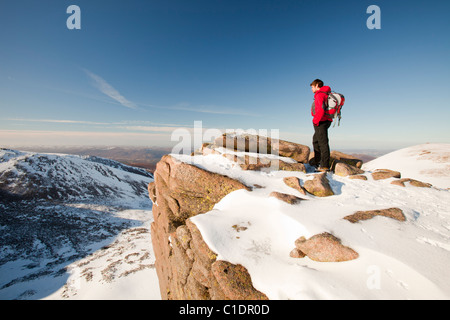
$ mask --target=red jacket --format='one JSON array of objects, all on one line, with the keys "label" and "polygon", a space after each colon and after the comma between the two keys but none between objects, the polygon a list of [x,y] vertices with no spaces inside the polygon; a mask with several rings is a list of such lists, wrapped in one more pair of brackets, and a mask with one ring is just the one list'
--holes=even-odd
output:
[{"label": "red jacket", "polygon": [[325,113],[325,109],[324,108],[326,99],[328,98],[327,94],[331,92],[331,88],[328,86],[323,86],[320,90],[315,93],[314,98],[314,102],[312,106],[311,113],[313,117],[313,125],[318,126],[320,121],[332,121],[332,119],[329,115]]}]

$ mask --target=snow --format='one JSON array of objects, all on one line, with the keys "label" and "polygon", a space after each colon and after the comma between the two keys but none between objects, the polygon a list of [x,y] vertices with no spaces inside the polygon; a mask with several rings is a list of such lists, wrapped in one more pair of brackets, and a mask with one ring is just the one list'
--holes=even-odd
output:
[{"label": "snow", "polygon": [[[434,188],[402,187],[390,184],[393,179],[373,181],[369,172],[365,173],[368,181],[354,180],[327,173],[335,195],[323,198],[302,194],[284,184],[283,177],[296,176],[303,182],[315,176],[311,173],[276,171],[245,171],[233,162],[220,155],[196,156],[172,155],[183,161],[237,179],[249,186],[256,185],[263,186],[252,191],[240,190],[228,194],[209,212],[190,218],[198,227],[209,247],[218,254],[219,259],[242,265],[248,269],[255,287],[272,299],[450,299],[450,279],[447,274],[450,261],[450,198],[448,170],[449,145],[426,144],[397,151],[365,164],[364,170],[384,168],[402,171],[402,176],[432,183]],[[100,243],[96,242],[85,248],[88,254],[64,266],[64,272],[58,276],[51,274],[33,278],[29,277],[31,270],[54,263],[55,259],[22,257],[0,265],[0,299],[11,299],[79,300],[86,299],[161,299],[150,235],[150,225],[152,221],[151,205],[138,207],[133,197],[121,208],[86,202],[72,202],[65,205],[69,208],[89,211],[83,219],[93,219],[93,212],[103,217],[107,214],[112,224],[118,219],[133,222],[113,237],[107,237]],[[359,252],[359,259],[343,262],[318,262],[305,258],[291,258],[289,254],[296,239],[302,236],[308,238],[321,232],[329,232],[341,239],[343,244]],[[407,220],[402,222],[383,217],[379,217],[353,224],[341,218],[360,210],[384,209],[396,206],[403,210]],[[288,193],[307,200],[291,206],[268,195],[273,191]],[[28,155],[0,149],[0,156],[7,161],[0,164],[0,170],[15,170],[9,162],[14,158]],[[65,258],[74,252],[70,243],[59,248],[58,255]],[[33,243],[36,251],[43,250],[44,244],[37,239]],[[1,247],[0,255],[5,256],[13,253],[9,247]],[[29,279],[10,286],[5,285],[20,278]],[[130,194],[132,190],[125,186],[124,196]],[[98,176],[108,184],[113,180]],[[120,178],[124,174],[112,170]]]},{"label": "snow", "polygon": [[402,178],[411,178],[432,184],[437,187],[442,188],[450,188],[450,144],[430,144],[423,144],[405,148],[395,151],[380,157],[369,162],[363,166],[363,170],[388,169],[399,171],[402,173]]},{"label": "snow", "polygon": [[123,231],[114,241],[90,255],[67,266],[70,275],[65,284],[58,290],[42,299],[46,300],[58,300],[62,299],[79,300],[160,300],[159,284],[154,265],[155,260],[151,244],[149,214],[151,217],[151,211],[139,210],[127,210],[120,215],[130,218],[134,216],[143,219],[143,225]]},{"label": "snow", "polygon": [[[448,178],[444,175],[434,176],[432,180],[439,188],[419,188],[411,186],[402,187],[390,184],[393,179],[373,180],[369,172],[365,173],[368,181],[354,180],[328,173],[328,178],[335,194],[331,197],[321,198],[310,195],[305,196],[284,184],[283,177],[296,176],[303,182],[312,178],[313,174],[277,171],[245,171],[221,155],[193,156],[173,155],[180,160],[239,180],[249,186],[256,184],[263,186],[252,191],[240,190],[228,194],[209,212],[191,218],[201,232],[208,246],[217,253],[219,259],[242,265],[248,269],[255,287],[272,299],[450,299],[450,279],[447,274],[450,261],[450,196]],[[350,247],[359,253],[359,259],[343,262],[318,262],[305,258],[290,258],[289,253],[295,246],[294,241],[301,236],[308,238],[322,232],[329,232],[341,239],[343,244]],[[382,163],[384,168],[397,169],[388,161],[419,162],[421,172],[427,167],[434,168],[448,165],[449,161],[443,162],[448,145],[438,145],[428,149],[432,155],[442,154],[428,161],[439,161],[431,165],[414,152],[422,151],[423,147],[419,146],[408,152],[399,152]],[[353,224],[342,218],[361,210],[385,209],[398,206],[403,211],[408,221],[402,222],[384,217],[378,217]],[[292,194],[307,200],[292,206],[268,195],[273,191]],[[402,177],[422,178],[423,176],[412,176],[409,172]]]}]

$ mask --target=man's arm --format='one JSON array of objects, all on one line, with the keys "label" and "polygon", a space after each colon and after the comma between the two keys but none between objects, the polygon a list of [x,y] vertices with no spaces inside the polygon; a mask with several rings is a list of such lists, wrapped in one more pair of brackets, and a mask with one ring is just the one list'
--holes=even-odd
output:
[{"label": "man's arm", "polygon": [[319,93],[315,98],[315,114],[313,118],[313,124],[316,126],[318,126],[321,119],[323,118],[325,111],[323,108],[324,102],[326,95],[323,93]]}]

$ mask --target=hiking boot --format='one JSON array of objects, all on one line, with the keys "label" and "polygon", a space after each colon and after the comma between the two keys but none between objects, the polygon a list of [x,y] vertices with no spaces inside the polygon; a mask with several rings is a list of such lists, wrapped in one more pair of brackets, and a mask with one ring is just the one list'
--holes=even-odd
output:
[{"label": "hiking boot", "polygon": [[330,168],[327,167],[323,167],[321,166],[317,168],[316,171],[322,172],[326,172],[330,171]]},{"label": "hiking boot", "polygon": [[308,164],[314,168],[315,169],[317,169],[319,166],[319,164],[313,160],[315,159],[313,158],[309,160]]}]

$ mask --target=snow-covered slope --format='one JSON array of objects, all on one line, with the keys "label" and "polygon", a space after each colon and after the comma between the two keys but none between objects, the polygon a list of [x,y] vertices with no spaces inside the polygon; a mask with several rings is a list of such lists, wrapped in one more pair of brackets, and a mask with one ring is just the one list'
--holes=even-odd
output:
[{"label": "snow-covered slope", "polygon": [[446,189],[450,187],[450,144],[432,144],[430,143],[404,148],[385,155],[364,164],[363,169],[367,170],[382,169],[390,169],[402,172],[402,177],[415,179],[432,184],[437,187]]},{"label": "snow-covered slope", "polygon": [[109,201],[120,200],[137,200],[147,193],[147,186],[154,176],[144,170],[127,166],[112,160],[97,157],[24,152],[6,149],[0,149],[0,190],[5,197],[12,197],[25,199],[72,200],[104,199]]},{"label": "snow-covered slope", "polygon": [[[296,176],[303,182],[312,178],[314,174],[279,171],[266,172],[244,171],[239,166],[219,155],[202,156],[175,156],[180,160],[239,180],[249,186],[258,185],[253,191],[239,190],[226,195],[210,212],[192,217],[209,247],[218,254],[219,259],[242,265],[248,269],[255,287],[272,299],[450,299],[450,279],[447,274],[450,261],[450,193],[447,189],[413,187],[409,185],[402,187],[390,184],[393,179],[374,180],[369,172],[365,173],[367,180],[355,180],[328,173],[328,179],[335,195],[323,198],[302,194],[283,183],[283,177]],[[341,239],[342,243],[358,252],[360,258],[344,262],[318,262],[307,258],[290,258],[290,251],[295,248],[295,240],[302,236],[307,238],[327,231]],[[343,218],[358,211],[392,208],[399,207],[406,217],[405,223],[382,216],[352,224]],[[269,196],[273,190],[307,199],[297,204],[291,205]],[[421,159],[408,159],[420,163]]]},{"label": "snow-covered slope", "polygon": [[160,297],[157,289],[151,287],[157,285],[149,227],[152,220],[151,203],[148,197],[147,185],[154,177],[144,170],[123,165],[115,161],[97,157],[34,153],[0,149],[0,299],[81,299],[85,298],[100,299],[151,299]]}]

